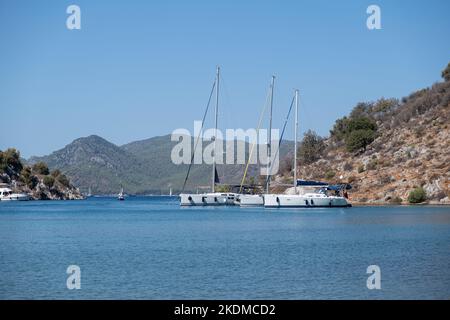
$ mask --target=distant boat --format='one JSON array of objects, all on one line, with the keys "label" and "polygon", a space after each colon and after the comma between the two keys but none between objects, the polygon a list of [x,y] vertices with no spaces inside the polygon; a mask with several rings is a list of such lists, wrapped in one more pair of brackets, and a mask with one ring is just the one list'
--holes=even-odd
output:
[{"label": "distant boat", "polygon": [[170,196],[174,195],[172,193],[172,188],[170,188],[169,195]]},{"label": "distant boat", "polygon": [[90,186],[88,192],[87,197],[92,197],[91,188]]},{"label": "distant boat", "polygon": [[26,201],[31,200],[31,198],[28,194],[20,193],[14,193],[11,188],[3,187],[1,188],[0,189],[0,201]]},{"label": "distant boat", "polygon": [[118,200],[121,201],[125,200],[123,189],[123,187],[121,187],[121,190],[119,194],[118,195]]}]

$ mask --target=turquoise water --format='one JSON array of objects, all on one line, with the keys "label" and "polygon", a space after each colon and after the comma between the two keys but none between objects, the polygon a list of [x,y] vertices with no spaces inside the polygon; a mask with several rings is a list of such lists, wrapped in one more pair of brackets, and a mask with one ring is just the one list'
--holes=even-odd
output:
[{"label": "turquoise water", "polygon": [[[311,299],[450,299],[450,207],[357,207],[346,209],[273,209],[228,207],[206,208],[179,208],[177,197],[135,197],[122,202],[109,198],[91,198],[85,201],[13,202],[0,202],[0,299],[30,298],[35,299]],[[68,290],[66,286],[66,268],[73,263],[81,268],[81,290]],[[367,290],[367,266],[376,264],[381,268],[381,290]]]}]

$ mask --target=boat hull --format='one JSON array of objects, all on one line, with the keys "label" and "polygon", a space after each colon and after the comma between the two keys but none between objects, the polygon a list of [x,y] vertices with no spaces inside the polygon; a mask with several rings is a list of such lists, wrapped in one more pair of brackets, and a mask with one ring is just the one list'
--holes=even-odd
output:
[{"label": "boat hull", "polygon": [[23,194],[13,194],[5,197],[1,197],[0,200],[1,201],[27,201],[31,200],[31,197],[27,195]]},{"label": "boat hull", "polygon": [[241,206],[242,207],[264,206],[264,196],[262,195],[252,195],[242,194],[238,196],[237,204]]},{"label": "boat hull", "polygon": [[350,207],[351,205],[344,197],[326,196],[314,196],[292,195],[275,195],[265,195],[265,199],[264,206],[267,207],[279,208],[282,207],[300,207],[304,208],[325,207]]},{"label": "boat hull", "polygon": [[216,206],[231,205],[235,205],[236,194],[227,193],[210,193],[206,194],[180,194],[180,206]]}]

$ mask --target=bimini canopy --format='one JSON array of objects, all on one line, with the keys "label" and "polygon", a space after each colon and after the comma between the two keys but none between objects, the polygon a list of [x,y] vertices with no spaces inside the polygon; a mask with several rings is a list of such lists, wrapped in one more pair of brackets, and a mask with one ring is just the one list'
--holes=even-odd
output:
[{"label": "bimini canopy", "polygon": [[316,181],[310,180],[304,180],[298,179],[297,182],[297,186],[328,186],[329,184],[325,182]]},{"label": "bimini canopy", "polygon": [[352,186],[349,184],[341,184],[337,185],[331,185],[327,186],[327,190],[337,191],[344,190],[348,190],[352,189]]}]

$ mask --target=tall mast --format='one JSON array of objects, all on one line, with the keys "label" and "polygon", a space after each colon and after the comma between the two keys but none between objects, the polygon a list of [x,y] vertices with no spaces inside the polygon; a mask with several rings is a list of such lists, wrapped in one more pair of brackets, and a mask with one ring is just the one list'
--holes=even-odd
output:
[{"label": "tall mast", "polygon": [[215,120],[214,141],[213,161],[212,172],[212,191],[214,194],[215,190],[215,182],[216,162],[216,156],[217,136],[218,120],[218,116],[219,96],[219,84],[220,72],[220,68],[218,65],[216,75],[216,97],[215,116]]},{"label": "tall mast", "polygon": [[294,144],[294,186],[295,194],[297,194],[297,152],[298,126],[298,96],[299,90],[295,89],[295,117],[294,124],[295,122],[294,129],[294,139],[295,137]]},{"label": "tall mast", "polygon": [[[271,84],[271,90],[270,109],[269,127],[268,136],[268,156],[270,162],[271,160],[271,143],[272,143],[271,139],[272,121],[273,103],[274,85],[275,77],[273,74]],[[270,183],[271,173],[269,168],[268,178],[266,184],[266,193],[269,194]],[[271,164],[270,167],[271,169]]]}]

